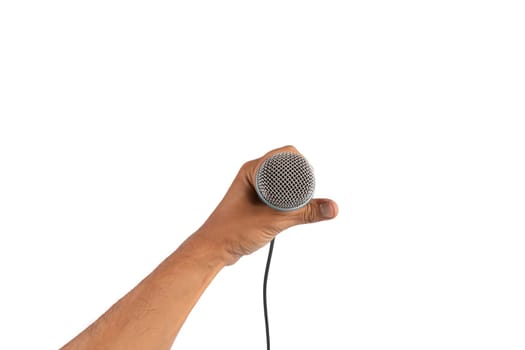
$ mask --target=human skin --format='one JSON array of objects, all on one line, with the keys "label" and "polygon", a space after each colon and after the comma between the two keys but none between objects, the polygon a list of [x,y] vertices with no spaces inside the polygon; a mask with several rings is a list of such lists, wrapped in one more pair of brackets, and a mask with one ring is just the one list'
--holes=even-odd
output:
[{"label": "human skin", "polygon": [[282,231],[292,226],[332,219],[338,214],[338,208],[335,202],[329,199],[314,199],[307,205],[297,210],[289,212],[281,212],[273,209],[262,203],[257,196],[254,185],[257,170],[264,160],[276,153],[283,152],[300,153],[292,146],[286,146],[269,152],[262,157],[245,163],[241,168],[223,199],[202,226],[192,234],[170,255],[135,287],[123,297],[86,329],[60,349],[65,350],[105,349],[112,350],[122,349],[131,350],[166,350],[170,349],[182,325],[204,291],[214,278],[224,267],[232,265],[245,255],[251,254],[268,243]]}]

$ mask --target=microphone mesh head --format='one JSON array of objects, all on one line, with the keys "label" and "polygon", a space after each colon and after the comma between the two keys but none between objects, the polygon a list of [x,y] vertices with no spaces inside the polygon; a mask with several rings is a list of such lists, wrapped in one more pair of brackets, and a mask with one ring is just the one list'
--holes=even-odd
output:
[{"label": "microphone mesh head", "polygon": [[301,208],[307,204],[312,199],[315,187],[315,179],[312,167],[305,158],[300,155],[290,152],[283,152],[274,155],[265,160],[258,170],[256,177],[256,192],[264,203],[273,208],[282,211],[289,211]]}]

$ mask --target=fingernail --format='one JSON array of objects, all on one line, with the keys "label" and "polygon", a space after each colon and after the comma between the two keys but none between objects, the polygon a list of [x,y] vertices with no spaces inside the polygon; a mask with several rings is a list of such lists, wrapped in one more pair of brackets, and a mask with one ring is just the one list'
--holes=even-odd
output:
[{"label": "fingernail", "polygon": [[320,213],[322,217],[327,218],[331,218],[333,215],[333,210],[330,204],[328,203],[321,203],[320,206]]}]

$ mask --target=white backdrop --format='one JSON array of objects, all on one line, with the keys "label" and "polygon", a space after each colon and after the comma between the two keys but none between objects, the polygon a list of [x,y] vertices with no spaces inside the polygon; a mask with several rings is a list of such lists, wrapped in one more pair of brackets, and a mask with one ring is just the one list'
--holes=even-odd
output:
[{"label": "white backdrop", "polygon": [[[242,1],[141,2],[137,1],[1,1],[0,5],[0,349],[54,349],[66,343],[143,278],[205,220],[222,197],[242,163],[286,144],[293,144],[315,165],[318,196],[336,199],[341,214],[333,221],[290,229],[277,239],[269,283],[269,302],[272,349],[523,349],[525,345],[525,217],[525,84],[525,12],[521,1]],[[175,341],[175,349],[265,349],[261,289],[267,249],[263,249],[223,271],[204,294]]]}]

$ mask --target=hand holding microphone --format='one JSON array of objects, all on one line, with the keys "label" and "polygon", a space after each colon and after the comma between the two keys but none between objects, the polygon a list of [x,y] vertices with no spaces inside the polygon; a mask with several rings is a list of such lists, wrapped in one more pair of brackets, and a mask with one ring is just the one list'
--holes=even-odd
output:
[{"label": "hand holding microphone", "polygon": [[[277,234],[291,226],[331,219],[337,215],[338,209],[336,203],[329,199],[312,199],[315,183],[312,167],[293,146],[287,146],[271,151],[262,157],[245,163],[241,168],[221,202],[202,226],[187,239],[135,287],[119,300],[101,317],[64,346],[63,350],[79,350],[96,348],[137,350],[146,348],[169,349],[191,310],[209,284],[224,266],[234,264],[240,257],[252,253],[273,240]],[[264,282],[264,300],[267,342],[267,350],[270,346],[266,304],[266,284],[273,243],[270,246]]]},{"label": "hand holding microphone", "polygon": [[337,204],[331,199],[312,199],[315,183],[312,168],[301,154],[292,146],[286,146],[271,151],[262,157],[245,163],[240,170],[221,202],[196,234],[215,245],[217,249],[222,250],[226,265],[233,264],[241,257],[252,253],[271,241],[277,234],[289,227],[301,224],[311,223],[334,218],[338,211]]}]

